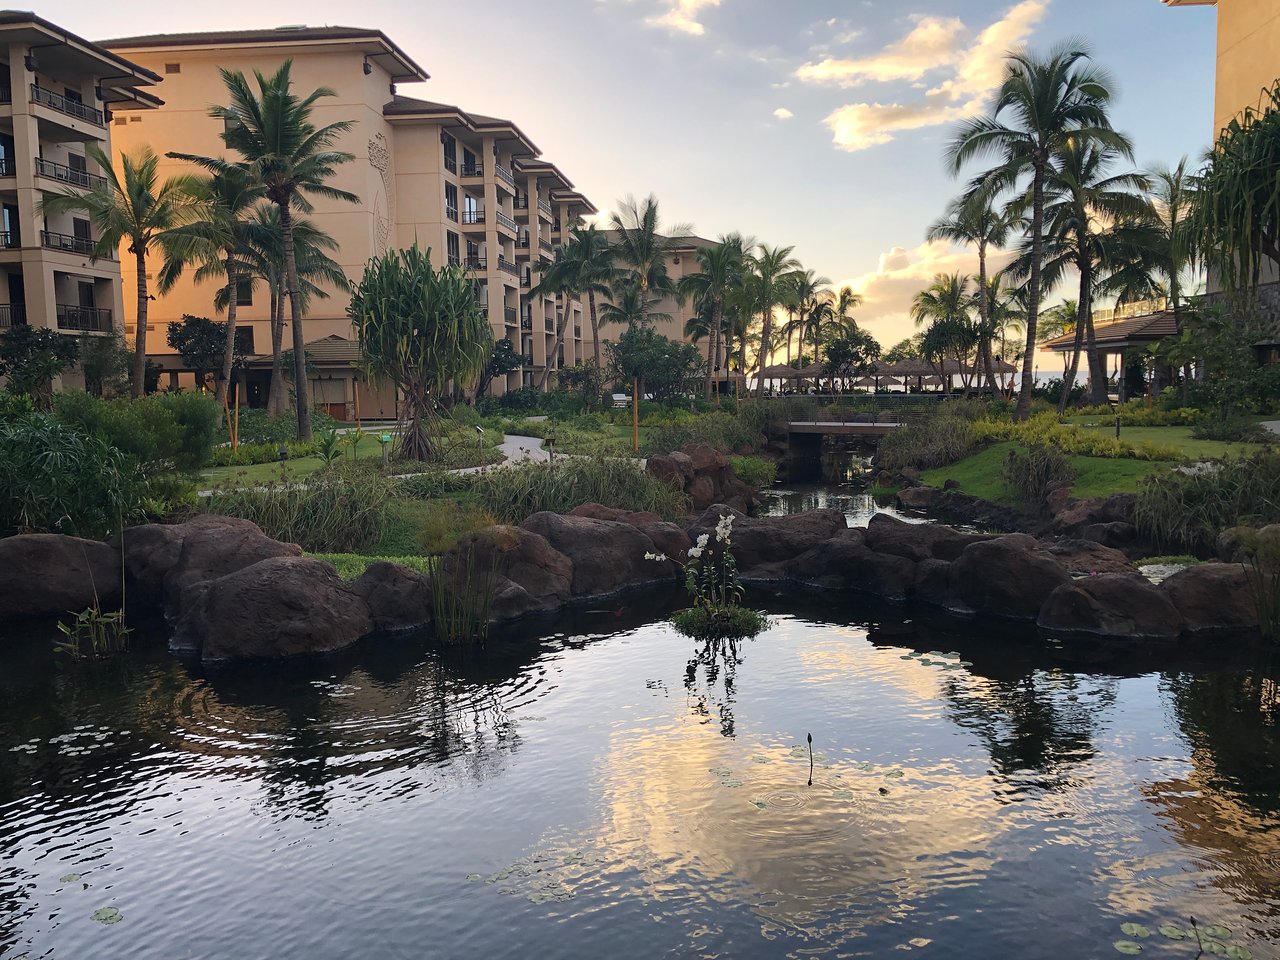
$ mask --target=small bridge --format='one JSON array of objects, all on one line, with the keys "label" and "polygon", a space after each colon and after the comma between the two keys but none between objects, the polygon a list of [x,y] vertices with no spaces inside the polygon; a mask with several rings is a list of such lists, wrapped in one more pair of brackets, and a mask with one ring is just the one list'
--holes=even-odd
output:
[{"label": "small bridge", "polygon": [[905,425],[906,421],[896,420],[887,422],[829,421],[793,421],[788,424],[788,435],[809,435],[880,438]]}]

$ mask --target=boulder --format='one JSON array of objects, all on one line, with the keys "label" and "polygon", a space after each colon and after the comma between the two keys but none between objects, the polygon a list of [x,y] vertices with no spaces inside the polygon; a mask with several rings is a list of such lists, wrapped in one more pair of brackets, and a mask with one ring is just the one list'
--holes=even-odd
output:
[{"label": "boulder", "polygon": [[739,569],[745,572],[754,567],[790,560],[828,540],[847,527],[847,521],[842,511],[827,509],[776,517],[749,517],[725,504],[716,504],[709,507],[688,530],[688,535],[695,540],[702,533],[712,534],[721,516],[733,515],[732,547]]},{"label": "boulder", "polygon": [[1256,536],[1257,532],[1255,528],[1247,526],[1235,526],[1222,531],[1216,539],[1216,547],[1217,559],[1224,563],[1239,563],[1245,559],[1246,551],[1246,544]]},{"label": "boulder", "polygon": [[916,564],[912,594],[914,599],[920,602],[943,608],[959,614],[971,614],[973,610],[962,606],[954,596],[951,586],[951,561],[936,559],[925,559]]},{"label": "boulder", "polygon": [[1072,575],[1111,574],[1133,574],[1137,572],[1136,567],[1123,552],[1090,540],[1076,539],[1066,539],[1043,545],[1041,551],[1061,563]]},{"label": "boulder", "polygon": [[675,524],[664,520],[659,514],[645,511],[629,511],[605,506],[595,503],[587,503],[576,508],[568,515],[627,523],[648,536],[659,552],[671,557],[684,559],[692,542],[683,529]]},{"label": "boulder", "polygon": [[378,561],[371,564],[352,585],[353,589],[366,603],[375,628],[381,631],[398,631],[419,628],[430,623],[432,616],[432,591],[430,577],[404,566],[387,561]]},{"label": "boulder", "polygon": [[1111,521],[1103,523],[1095,523],[1084,526],[1080,533],[1081,538],[1099,543],[1109,547],[1120,548],[1134,543],[1137,538],[1137,528],[1131,523],[1120,521]]},{"label": "boulder", "polygon": [[1166,595],[1144,578],[1135,574],[1110,573],[1082,578],[1058,587],[1047,598],[1037,618],[1037,625],[1048,632],[1122,639],[1176,639],[1183,630],[1183,616]]},{"label": "boulder", "polygon": [[688,444],[681,448],[680,453],[688,457],[694,474],[713,474],[728,467],[728,461],[724,454],[716,448],[708,444],[701,443],[697,444]]},{"label": "boulder", "polygon": [[786,566],[792,578],[827,589],[856,591],[895,601],[905,600],[912,591],[916,576],[916,565],[912,560],[890,554],[876,552],[867,547],[859,531],[847,530],[807,551]]},{"label": "boulder", "polygon": [[0,539],[0,621],[25,617],[58,616],[68,613],[78,613],[97,604],[102,613],[118,610],[121,597],[122,563],[120,551],[100,542],[57,534],[22,534]]},{"label": "boulder", "polygon": [[1159,584],[1157,589],[1168,597],[1184,618],[1186,631],[1190,634],[1224,634],[1257,630],[1260,623],[1252,585],[1242,564],[1207,563],[1190,566],[1168,577]]},{"label": "boulder", "polygon": [[281,657],[341,650],[374,630],[374,623],[364,599],[338,577],[332,566],[313,557],[273,556],[193,587],[172,641],[174,648],[198,651],[205,662]]},{"label": "boulder", "polygon": [[[952,596],[962,604],[978,612],[1011,619],[1035,620],[1049,595],[1060,586],[1072,581],[1066,570],[1057,560],[1027,547],[1020,536],[1015,535],[968,544],[950,567]],[[1035,545],[1034,538],[1025,537]]]},{"label": "boulder", "polygon": [[568,557],[573,567],[572,592],[575,597],[598,596],[641,585],[669,579],[678,571],[673,563],[659,563],[645,559],[645,554],[661,552],[650,538],[627,523],[561,515],[544,511],[527,518],[520,527],[546,538],[552,547]]},{"label": "boulder", "polygon": [[185,590],[195,584],[215,579],[250,566],[264,559],[302,556],[300,546],[279,542],[265,535],[257,525],[247,520],[208,515],[175,525],[147,525],[127,529],[121,537],[129,580],[151,602],[162,601],[171,614],[180,615]]},{"label": "boulder", "polygon": [[685,492],[690,498],[693,509],[698,510],[704,509],[720,499],[720,493],[715,482],[712,477],[704,474],[697,476],[686,485]]},{"label": "boulder", "polygon": [[473,592],[488,583],[492,592],[489,607],[489,619],[495,622],[513,620],[530,613],[549,612],[560,608],[571,600],[574,565],[567,556],[553,548],[546,538],[521,527],[498,525],[465,536],[442,558],[439,576],[445,577],[446,590]]},{"label": "boulder", "polygon": [[694,478],[695,473],[695,469],[693,461],[688,454],[678,451],[674,451],[668,455],[671,462],[686,482]]},{"label": "boulder", "polygon": [[[871,516],[866,529],[866,544],[870,549],[918,561],[931,558],[954,560],[967,545],[992,538],[988,535],[964,534],[944,525],[927,523],[910,523],[881,512]],[[930,488],[912,488],[921,490]]]},{"label": "boulder", "polygon": [[904,488],[894,497],[899,507],[906,509],[926,509],[931,506],[941,492],[936,487],[922,486]]},{"label": "boulder", "polygon": [[686,482],[686,478],[680,469],[669,455],[656,454],[648,457],[645,466],[646,472],[667,483],[677,490],[683,490]]},{"label": "boulder", "polygon": [[1082,500],[1069,501],[1061,510],[1057,511],[1053,524],[1055,531],[1062,533],[1077,533],[1088,525],[1118,522],[1131,523],[1133,518],[1133,510],[1136,497],[1132,494],[1113,494],[1104,498],[1093,498]]},{"label": "boulder", "polygon": [[646,511],[628,511],[623,509],[610,507],[595,502],[587,502],[570,511],[569,516],[624,522],[637,526],[658,522],[662,522],[662,517],[657,513]]}]

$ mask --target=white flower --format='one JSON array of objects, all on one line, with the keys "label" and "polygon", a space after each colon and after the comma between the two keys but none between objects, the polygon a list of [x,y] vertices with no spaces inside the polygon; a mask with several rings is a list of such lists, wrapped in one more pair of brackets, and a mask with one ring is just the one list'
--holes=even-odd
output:
[{"label": "white flower", "polygon": [[722,515],[715,529],[715,533],[717,542],[728,542],[730,537],[734,518],[732,514],[726,516]]},{"label": "white flower", "polygon": [[666,561],[668,559],[665,554],[659,553],[646,552],[644,556],[646,560],[662,562]]}]

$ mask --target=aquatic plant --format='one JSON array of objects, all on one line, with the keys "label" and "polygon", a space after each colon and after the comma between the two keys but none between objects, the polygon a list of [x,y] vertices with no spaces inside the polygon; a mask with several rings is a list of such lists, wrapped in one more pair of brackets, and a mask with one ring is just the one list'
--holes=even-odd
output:
[{"label": "aquatic plant", "polygon": [[688,551],[686,562],[660,553],[646,553],[645,559],[660,562],[672,561],[685,568],[686,588],[692,601],[690,607],[675,614],[671,621],[677,630],[687,636],[702,640],[752,637],[767,627],[767,619],[759,612],[741,605],[744,592],[738,577],[737,566],[732,550],[732,528],[734,516],[730,514],[720,516],[714,531],[715,544],[711,543],[711,534],[703,533]]},{"label": "aquatic plant", "polygon": [[127,649],[130,630],[126,625],[123,610],[104,613],[95,599],[93,606],[75,615],[71,623],[59,622],[56,627],[63,635],[63,639],[55,641],[55,649],[68,654],[79,661],[87,656],[83,645],[88,644],[89,654],[95,658],[103,658]]},{"label": "aquatic plant", "polygon": [[1280,528],[1270,526],[1258,531],[1249,531],[1243,538],[1244,565],[1257,610],[1260,629],[1264,636],[1272,640],[1280,638]]}]

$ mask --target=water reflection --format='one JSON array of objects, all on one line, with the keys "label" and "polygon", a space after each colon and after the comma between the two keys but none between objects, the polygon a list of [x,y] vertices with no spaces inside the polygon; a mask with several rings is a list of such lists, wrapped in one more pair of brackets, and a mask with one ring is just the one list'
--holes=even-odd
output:
[{"label": "water reflection", "polygon": [[[718,720],[721,734],[732,739],[734,735],[734,714],[736,669],[743,661],[741,652],[744,640],[712,639],[703,642],[686,666],[684,683],[689,699],[691,713],[709,723],[713,716]],[[716,690],[723,677],[723,692]]]},{"label": "water reflection", "polygon": [[879,503],[870,494],[852,487],[817,485],[789,485],[761,491],[760,514],[766,516],[781,516],[821,509],[835,509],[844,513],[850,527],[864,527],[873,515],[882,512],[912,523],[927,522],[924,518],[903,513],[889,502]]}]

